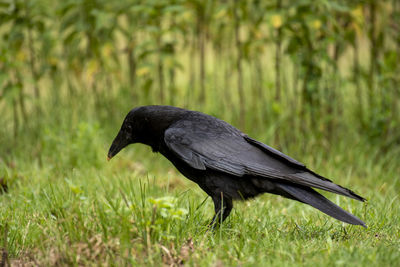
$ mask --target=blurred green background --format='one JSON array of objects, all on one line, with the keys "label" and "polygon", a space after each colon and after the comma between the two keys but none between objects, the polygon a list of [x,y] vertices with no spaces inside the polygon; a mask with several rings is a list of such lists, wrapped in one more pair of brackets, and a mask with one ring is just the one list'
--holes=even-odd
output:
[{"label": "blurred green background", "polygon": [[18,1],[1,1],[1,29],[0,101],[2,112],[1,119],[3,136],[10,141],[20,133],[35,131],[41,128],[36,118],[44,116],[69,118],[95,112],[95,117],[106,121],[115,118],[120,119],[131,107],[148,104],[167,104],[196,109],[222,117],[247,131],[261,134],[274,125],[280,129],[274,133],[283,138],[275,145],[297,142],[305,135],[329,141],[354,133],[385,149],[397,143],[399,126],[398,111],[400,44],[400,3],[396,1],[185,1],[117,1],[83,0],[51,1],[41,0]]},{"label": "blurred green background", "polygon": [[[190,211],[185,223],[173,221],[160,221],[162,230],[151,230],[154,207],[165,200],[149,199],[147,215],[141,215],[135,234],[120,230],[131,225],[129,212],[124,213],[126,224],[119,225],[122,216],[116,207],[111,215],[102,209],[104,199],[117,199],[126,204],[125,194],[138,190],[144,200],[143,180],[153,197],[176,194],[190,188],[194,195],[174,196],[182,203],[201,206],[205,195],[191,183],[184,180],[169,163],[142,146],[127,149],[109,165],[105,164],[107,150],[125,115],[132,107],[151,104],[172,105],[200,111],[219,117],[252,136],[307,164],[310,168],[359,193],[370,200],[367,206],[345,200],[358,209],[358,214],[370,227],[368,231],[353,230],[366,241],[368,250],[342,255],[343,243],[332,244],[332,236],[342,235],[342,228],[324,228],[325,217],[312,217],[310,224],[321,227],[316,236],[295,231],[298,224],[287,218],[303,213],[299,203],[283,222],[268,221],[260,228],[251,230],[249,237],[265,228],[279,228],[290,233],[283,238],[278,231],[270,245],[282,238],[282,249],[295,239],[293,255],[279,254],[269,264],[299,263],[303,256],[298,250],[306,240],[312,239],[316,248],[330,244],[321,257],[313,256],[307,264],[334,263],[338,260],[360,259],[359,265],[371,262],[392,264],[399,254],[398,211],[392,205],[398,197],[400,164],[400,86],[400,2],[396,0],[335,0],[277,0],[128,0],[120,1],[98,0],[0,0],[0,192],[0,229],[5,234],[0,237],[0,247],[6,248],[11,258],[28,262],[34,258],[43,264],[154,263],[161,259],[166,264],[180,264],[178,260],[208,264],[261,263],[263,246],[251,245],[235,256],[223,244],[229,241],[247,244],[242,237],[232,237],[235,228],[244,233],[248,231],[252,213],[238,215],[251,209],[240,203],[228,229],[217,237],[204,237]],[[251,204],[261,215],[263,210],[278,207],[275,215],[279,219],[289,202],[278,198],[263,197]],[[102,246],[108,258],[91,258],[92,250],[86,254],[71,244],[84,244],[91,249],[98,238],[104,241],[118,239],[122,246]],[[189,236],[201,249],[188,256],[175,255],[182,247],[190,251]],[[143,251],[120,257],[136,238]],[[204,218],[212,215],[212,206],[207,200]],[[171,225],[178,228],[164,237],[161,233]],[[79,208],[83,207],[90,214],[76,218]],[[363,246],[349,242],[346,252]],[[213,256],[206,250],[210,246],[220,251]],[[87,222],[97,211],[101,219]],[[389,244],[396,244],[397,248],[383,250]],[[57,215],[58,203],[65,211]],[[65,225],[52,217],[63,217]],[[73,229],[78,222],[87,227]],[[54,262],[54,253],[63,261]]]}]

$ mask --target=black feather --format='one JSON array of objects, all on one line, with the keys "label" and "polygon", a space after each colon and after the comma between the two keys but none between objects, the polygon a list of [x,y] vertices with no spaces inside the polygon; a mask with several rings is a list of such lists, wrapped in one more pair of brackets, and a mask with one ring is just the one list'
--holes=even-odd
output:
[{"label": "black feather", "polygon": [[347,223],[355,225],[360,225],[366,227],[365,223],[361,220],[355,216],[338,206],[311,188],[307,188],[285,184],[277,184],[279,188],[290,195],[295,199],[301,202],[308,204],[317,209],[334,218]]},{"label": "black feather", "polygon": [[112,157],[128,144],[135,143],[142,143],[150,146],[155,152],[159,152],[169,159],[182,174],[199,185],[213,199],[216,213],[224,219],[230,214],[233,199],[247,199],[266,192],[276,194],[308,204],[337,219],[348,223],[365,226],[364,222],[339,207],[312,189],[311,187],[339,194],[362,201],[366,200],[348,189],[338,185],[307,168],[304,164],[248,136],[229,124],[214,117],[202,113],[169,106],[144,106],[132,110],[126,117],[117,136],[114,140],[107,157]]}]

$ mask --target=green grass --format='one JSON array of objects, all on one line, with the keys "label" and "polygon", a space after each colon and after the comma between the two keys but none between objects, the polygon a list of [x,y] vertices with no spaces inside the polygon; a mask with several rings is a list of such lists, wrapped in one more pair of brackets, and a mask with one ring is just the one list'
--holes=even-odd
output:
[{"label": "green grass", "polygon": [[[70,31],[83,31],[82,20],[77,18],[77,24],[60,33],[58,29],[68,22],[60,10],[51,15],[57,6],[49,5],[49,16],[44,23],[31,23],[30,16],[39,22],[42,15],[28,12],[27,1],[17,1],[17,8],[11,7],[2,13],[15,16],[3,26],[4,47],[0,45],[0,212],[0,267],[6,258],[12,266],[163,266],[186,265],[203,266],[400,266],[400,162],[398,101],[396,97],[397,53],[390,43],[395,38],[390,27],[381,27],[384,42],[378,42],[379,51],[374,78],[370,78],[371,39],[366,35],[371,26],[367,20],[357,41],[360,69],[355,73],[352,41],[355,23],[359,24],[355,14],[328,10],[330,17],[338,15],[344,19],[341,23],[321,26],[321,34],[306,33],[304,28],[294,35],[284,25],[282,44],[280,101],[275,96],[277,29],[267,25],[275,11],[271,10],[256,30],[249,28],[251,19],[245,18],[240,29],[243,57],[242,68],[246,115],[241,129],[251,136],[283,151],[322,175],[368,199],[365,203],[327,193],[327,197],[366,222],[368,229],[339,222],[308,206],[273,195],[264,195],[246,202],[236,202],[233,211],[225,223],[214,231],[208,231],[207,225],[214,214],[213,202],[196,185],[180,175],[168,161],[142,145],[130,146],[107,164],[106,157],[107,151],[127,111],[135,105],[156,104],[160,102],[159,58],[163,61],[164,102],[205,112],[239,126],[239,107],[237,53],[231,26],[211,16],[213,22],[204,29],[207,33],[205,87],[207,91],[204,103],[199,102],[200,83],[199,52],[193,54],[192,49],[198,49],[198,21],[184,25],[186,38],[174,30],[162,36],[162,47],[152,44],[158,27],[133,16],[139,27],[126,27],[134,34],[127,40],[117,33],[115,39],[100,43],[116,52],[117,61],[105,51],[89,53],[81,58],[85,40],[66,41],[74,36]],[[77,10],[108,24],[109,7],[86,5],[87,10]],[[135,85],[131,86],[126,53],[132,47],[137,63]],[[318,18],[325,9],[308,11],[306,2],[298,18],[308,24]],[[169,15],[161,19],[163,29],[172,28],[172,21],[187,24],[185,19],[170,20]],[[311,40],[314,44],[293,54],[288,46],[306,44]],[[345,52],[337,61],[337,71],[332,64],[336,48]],[[377,14],[390,14],[392,8],[383,4]],[[262,76],[256,75],[256,56],[260,59]],[[371,80],[376,82],[372,100],[369,94]],[[219,50],[214,44],[217,39],[225,40]],[[108,36],[101,30],[96,30],[95,37]],[[176,63],[173,89],[171,67]],[[40,90],[40,99],[34,95],[34,86]],[[171,55],[166,49],[170,42],[174,51]],[[306,60],[303,52],[316,53]],[[305,92],[314,98],[306,101]],[[125,28],[125,18],[118,23]],[[303,83],[308,81],[312,85],[306,88]],[[224,35],[215,34],[224,28]],[[345,22],[353,16],[354,23]]]},{"label": "green grass", "polygon": [[[248,202],[236,202],[232,214],[222,226],[214,231],[208,231],[206,226],[213,214],[213,202],[194,184],[179,174],[169,162],[143,145],[129,146],[110,162],[106,163],[106,152],[122,118],[111,122],[109,127],[101,120],[79,117],[74,119],[46,121],[36,134],[24,134],[13,142],[2,139],[2,146],[6,148],[0,158],[0,178],[5,178],[9,191],[0,195],[0,244],[8,253],[11,264],[71,266],[76,265],[88,266],[103,265],[117,266],[132,265],[174,265],[185,264],[197,266],[296,266],[300,265],[309,266],[394,266],[400,264],[400,208],[398,194],[400,190],[398,149],[394,148],[384,153],[362,139],[350,141],[352,137],[327,147],[312,138],[302,140],[307,144],[294,144],[286,140],[289,145],[285,152],[303,161],[312,169],[355,191],[368,199],[366,204],[330,194],[325,195],[366,222],[369,229],[347,225],[333,219],[310,207],[272,195],[264,195]],[[262,138],[255,133],[248,132],[253,136]]]}]

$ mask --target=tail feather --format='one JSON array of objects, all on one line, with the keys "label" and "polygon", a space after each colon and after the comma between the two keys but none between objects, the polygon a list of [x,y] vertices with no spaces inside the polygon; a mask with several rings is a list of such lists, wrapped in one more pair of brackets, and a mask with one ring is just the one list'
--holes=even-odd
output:
[{"label": "tail feather", "polygon": [[334,218],[347,223],[355,225],[360,225],[367,228],[364,222],[352,214],[343,209],[332,202],[311,188],[307,187],[300,187],[296,185],[292,185],[279,183],[277,186],[279,189],[283,191],[294,199],[312,206],[317,209]]},{"label": "tail feather", "polygon": [[336,184],[329,180],[309,170],[305,172],[296,173],[288,175],[292,183],[299,184],[304,186],[318,188],[330,192],[342,195],[361,201],[365,201],[365,199],[352,191],[348,189]]}]

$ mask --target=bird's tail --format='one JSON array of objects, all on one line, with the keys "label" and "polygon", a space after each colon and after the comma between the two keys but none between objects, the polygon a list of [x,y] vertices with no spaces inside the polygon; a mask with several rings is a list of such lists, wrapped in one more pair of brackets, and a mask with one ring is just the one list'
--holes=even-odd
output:
[{"label": "bird's tail", "polygon": [[335,204],[311,188],[307,187],[298,187],[300,186],[278,183],[277,187],[285,193],[289,197],[304,203],[308,204],[317,209],[334,218],[347,223],[355,225],[360,225],[367,228],[364,222],[358,218]]}]

